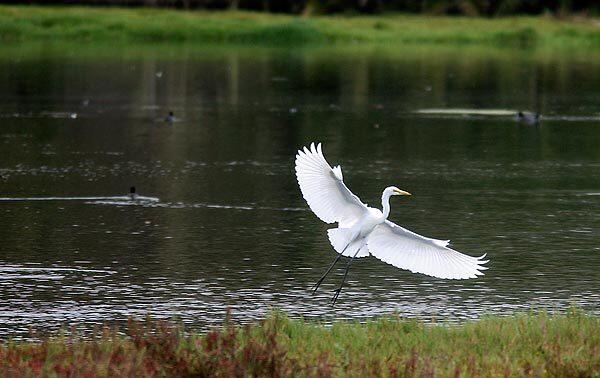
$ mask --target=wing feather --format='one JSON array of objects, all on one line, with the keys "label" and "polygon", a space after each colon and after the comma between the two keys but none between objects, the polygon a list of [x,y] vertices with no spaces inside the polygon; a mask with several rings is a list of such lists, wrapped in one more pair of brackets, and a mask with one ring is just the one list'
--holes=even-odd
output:
[{"label": "wing feather", "polygon": [[367,245],[371,254],[377,258],[396,267],[408,270],[414,273],[420,273],[440,278],[451,279],[464,279],[473,278],[484,274],[480,271],[488,269],[482,265],[489,261],[484,259],[485,255],[477,258],[466,255],[447,247],[447,241],[441,241],[424,237],[401,227],[387,220],[383,223],[376,226],[367,238]]},{"label": "wing feather", "polygon": [[297,152],[295,163],[296,175],[302,194],[312,211],[323,221],[327,223],[338,222],[340,227],[349,227],[364,215],[367,210],[366,205],[345,186],[340,166],[333,168],[328,164],[323,155],[321,145],[312,143],[309,148],[305,147]]}]

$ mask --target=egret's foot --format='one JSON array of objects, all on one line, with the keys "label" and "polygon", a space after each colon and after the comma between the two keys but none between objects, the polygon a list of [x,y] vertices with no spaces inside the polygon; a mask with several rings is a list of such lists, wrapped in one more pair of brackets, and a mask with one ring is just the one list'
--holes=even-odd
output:
[{"label": "egret's foot", "polygon": [[334,294],[335,293],[331,301],[331,306],[333,307],[335,305],[340,294],[342,289],[341,288],[337,288],[339,289],[334,290]]},{"label": "egret's foot", "polygon": [[311,295],[315,295],[317,292],[318,287],[319,289],[319,284],[317,281],[317,283],[313,285],[310,289],[311,291],[312,289],[312,291]]}]

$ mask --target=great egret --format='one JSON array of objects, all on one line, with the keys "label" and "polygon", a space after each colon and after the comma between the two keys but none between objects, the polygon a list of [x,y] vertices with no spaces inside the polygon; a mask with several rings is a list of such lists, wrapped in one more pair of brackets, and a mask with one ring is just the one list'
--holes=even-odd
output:
[{"label": "great egret", "polygon": [[321,145],[312,143],[309,148],[305,147],[297,152],[295,163],[296,175],[303,197],[318,218],[327,223],[338,223],[338,227],[329,229],[328,236],[331,243],[338,255],[325,273],[314,286],[313,294],[342,256],[351,257],[347,265],[341,285],[335,292],[332,303],[336,302],[342,289],[351,264],[354,258],[366,257],[371,255],[393,266],[413,272],[446,279],[469,279],[484,274],[480,271],[488,269],[482,265],[489,261],[483,259],[486,255],[476,258],[460,253],[448,247],[449,240],[440,240],[424,237],[395,224],[387,219],[390,212],[389,200],[391,196],[411,194],[394,186],[386,187],[382,194],[382,211],[367,206],[347,188],[343,181],[342,171],[339,165],[332,168],[325,159]]}]

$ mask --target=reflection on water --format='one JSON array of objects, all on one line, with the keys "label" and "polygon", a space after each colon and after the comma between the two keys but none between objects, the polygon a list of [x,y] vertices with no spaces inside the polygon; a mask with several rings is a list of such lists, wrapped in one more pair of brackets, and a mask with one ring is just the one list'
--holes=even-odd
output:
[{"label": "reflection on water", "polygon": [[[556,57],[506,51],[403,51],[310,49],[293,51],[274,50],[177,48],[105,51],[22,47],[0,52],[0,267],[0,337],[27,336],[30,325],[47,332],[69,323],[88,328],[106,321],[119,322],[131,316],[177,317],[199,330],[221,322],[228,307],[239,321],[256,319],[275,306],[297,316],[323,319],[360,319],[397,312],[407,317],[464,319],[542,307],[557,311],[574,304],[596,312],[600,303],[599,195],[600,189],[600,62],[585,56]],[[392,201],[392,220],[419,233],[439,239],[451,239],[455,248],[477,257],[487,251],[490,262],[484,278],[466,281],[446,281],[405,272],[370,258],[358,260],[351,268],[348,285],[334,309],[328,306],[333,289],[339,284],[343,269],[336,271],[313,298],[309,289],[334,257],[324,226],[308,209],[295,182],[293,163],[295,150],[311,141],[321,141],[330,163],[341,164],[349,187],[367,203],[377,206],[382,188],[394,184],[413,193],[413,198]],[[512,117],[513,109],[542,112],[540,127],[517,124]],[[118,195],[134,184],[143,194],[161,201],[131,202],[127,196],[101,198],[97,196]],[[176,124],[162,122],[170,110],[178,117]]]},{"label": "reflection on water", "polygon": [[140,196],[136,195],[135,197],[131,196],[102,196],[80,197],[0,197],[0,202],[25,202],[48,201],[93,201],[97,203],[116,204],[136,204],[155,203],[159,201],[159,199],[155,197]]}]

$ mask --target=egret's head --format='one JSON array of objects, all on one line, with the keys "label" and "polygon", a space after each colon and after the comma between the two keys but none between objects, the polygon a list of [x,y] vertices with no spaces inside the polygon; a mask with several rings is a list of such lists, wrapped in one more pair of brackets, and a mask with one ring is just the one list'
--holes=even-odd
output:
[{"label": "egret's head", "polygon": [[402,195],[406,196],[410,196],[411,194],[408,192],[400,189],[394,186],[389,186],[391,187],[387,187],[384,191],[384,195],[391,196]]}]

